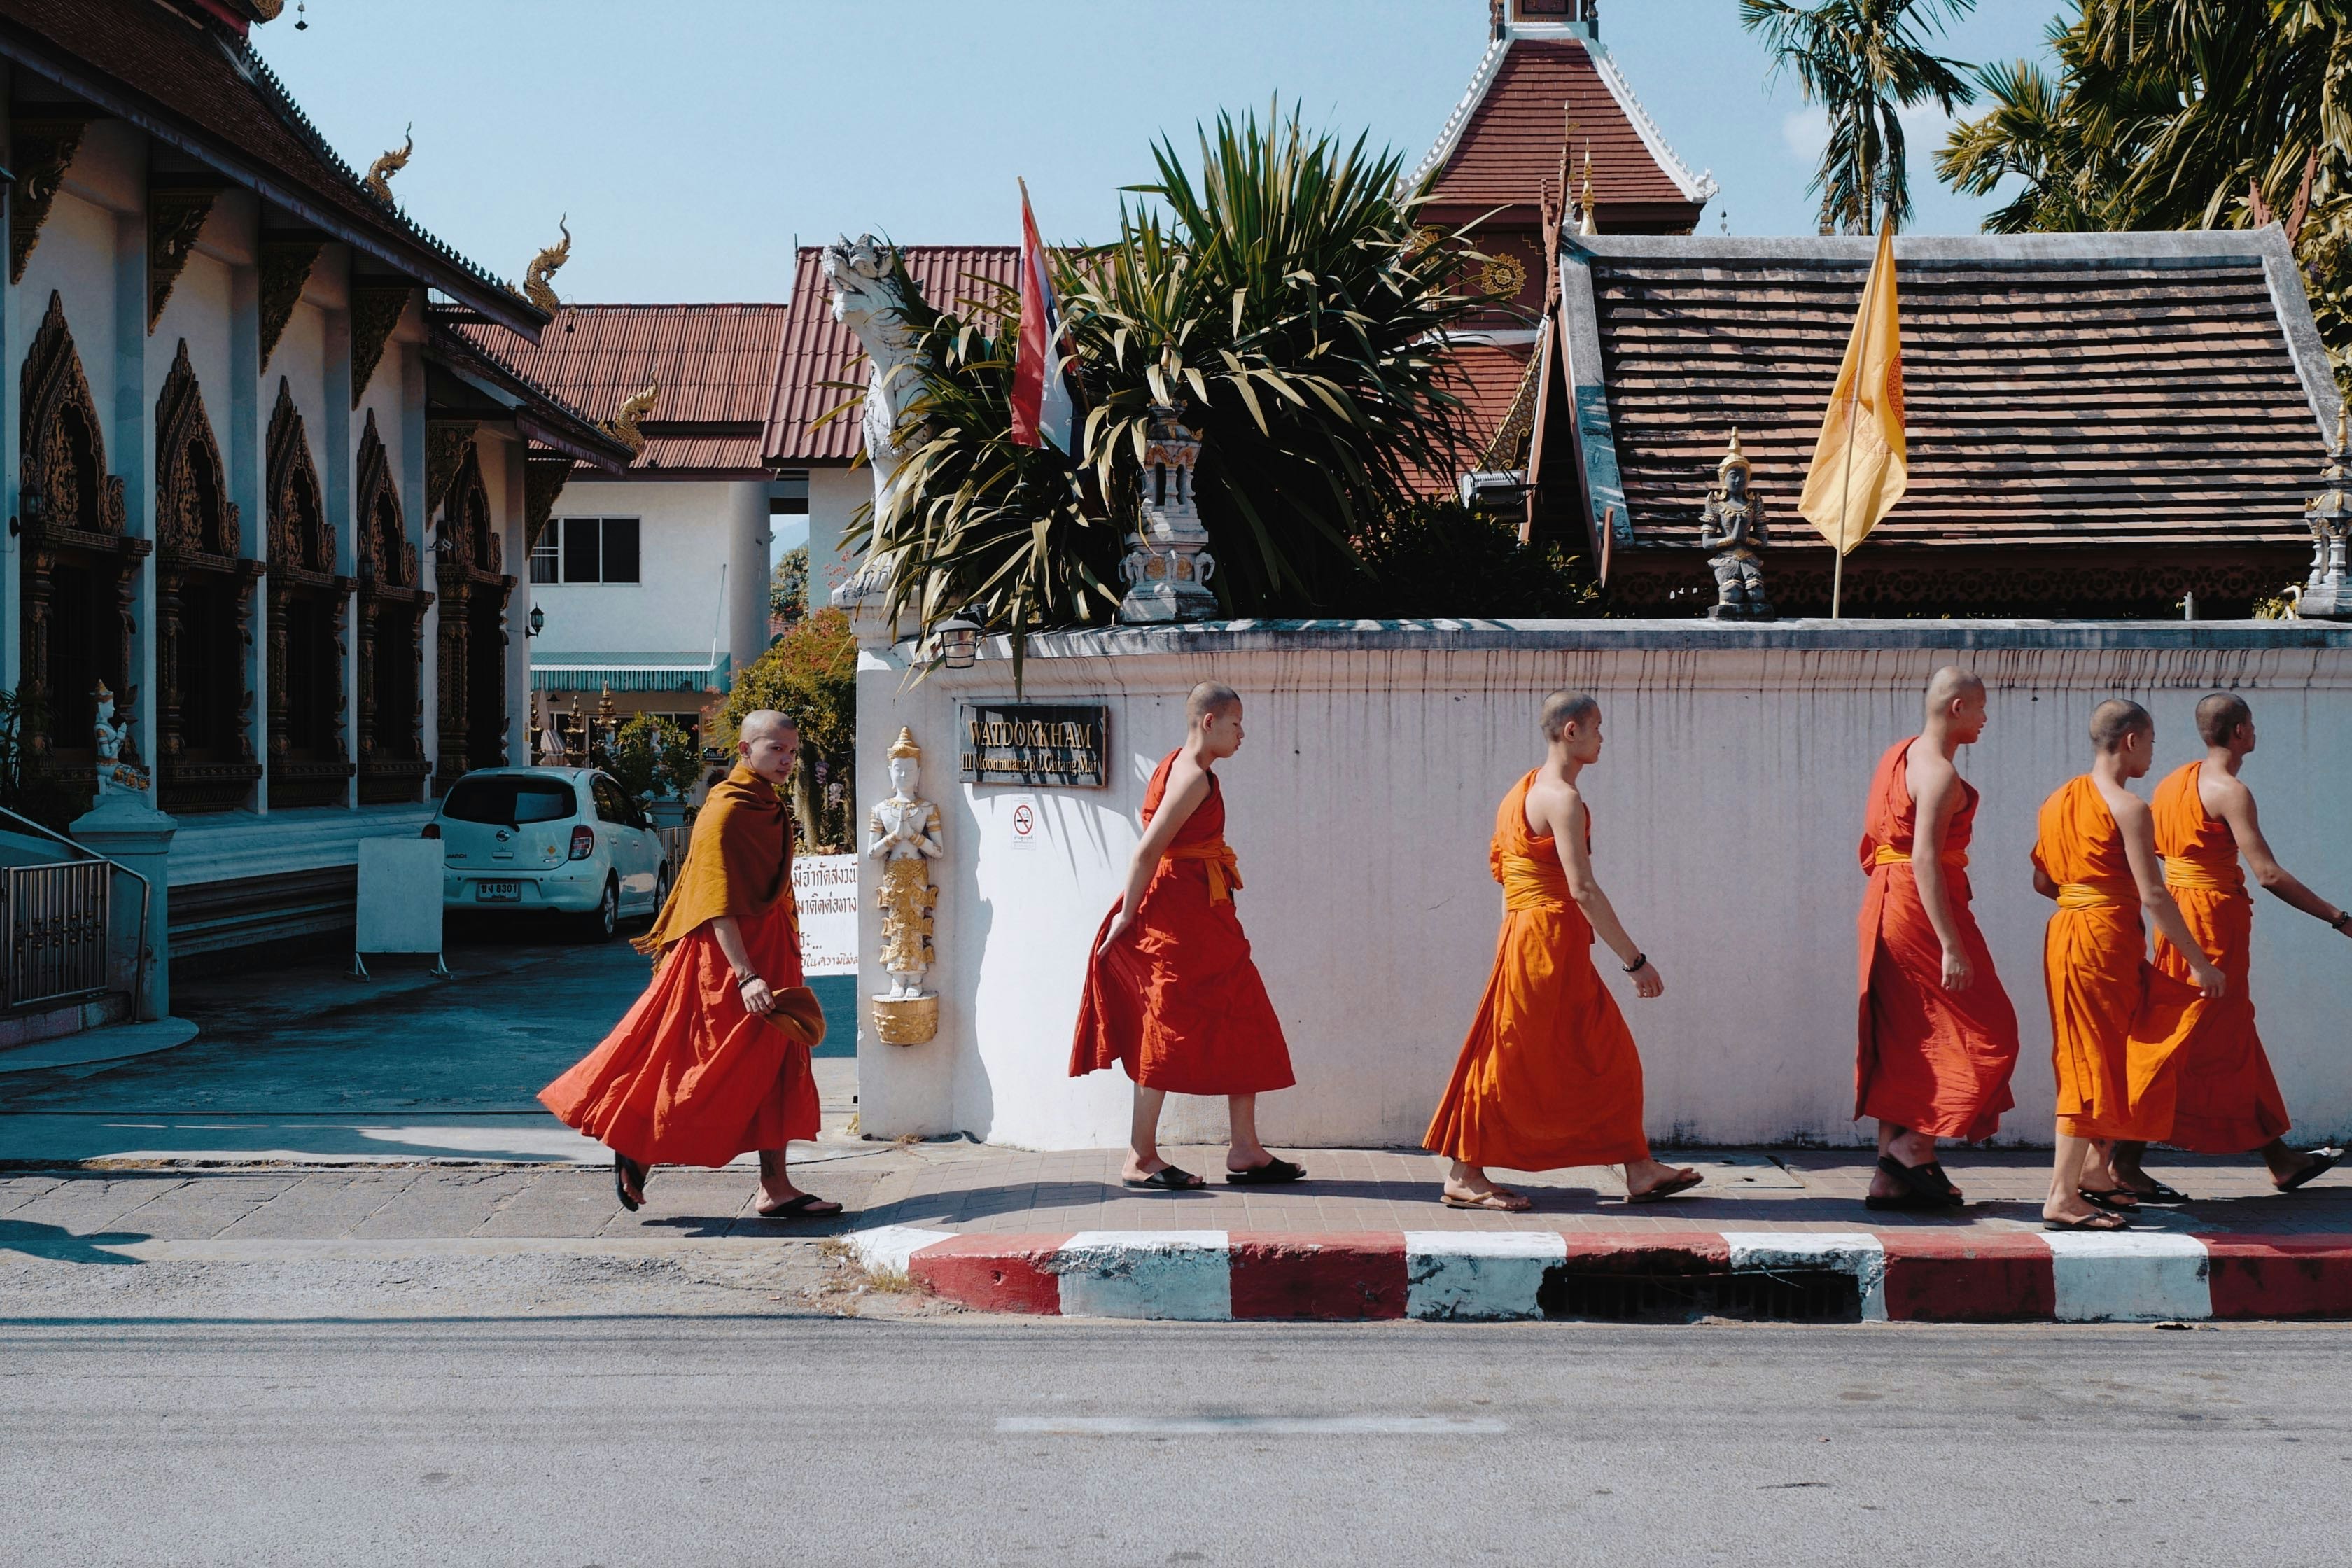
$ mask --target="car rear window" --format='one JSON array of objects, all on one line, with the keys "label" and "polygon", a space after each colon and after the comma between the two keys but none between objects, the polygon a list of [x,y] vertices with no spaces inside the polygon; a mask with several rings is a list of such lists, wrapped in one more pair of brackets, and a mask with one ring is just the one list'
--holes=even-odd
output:
[{"label": "car rear window", "polygon": [[443,816],[460,821],[512,826],[569,818],[576,813],[576,798],[571,787],[558,781],[506,777],[461,780],[453,786],[442,805]]}]

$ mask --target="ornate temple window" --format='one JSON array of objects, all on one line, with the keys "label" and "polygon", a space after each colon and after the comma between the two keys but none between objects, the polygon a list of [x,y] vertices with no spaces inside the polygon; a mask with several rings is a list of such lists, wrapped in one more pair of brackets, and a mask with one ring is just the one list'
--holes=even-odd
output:
[{"label": "ornate temple window", "polygon": [[228,499],[226,469],[183,338],[157,403],[159,682],[159,806],[173,813],[227,810],[243,805],[263,773],[251,742],[251,692],[247,677],[255,583],[263,568],[244,556],[239,508]]},{"label": "ornate temple window", "polygon": [[502,572],[502,543],[481,473],[478,446],[469,438],[465,441],[440,519],[436,552],[440,606],[437,658],[439,786],[445,788],[470,768],[502,766],[507,763],[505,610],[515,579]]},{"label": "ornate temple window", "polygon": [[336,539],[325,515],[318,474],[287,377],[282,377],[268,432],[268,658],[269,702],[268,793],[271,807],[341,805],[353,770],[344,733],[345,615],[354,578],[338,574]]},{"label": "ornate temple window", "polygon": [[127,537],[124,481],[108,475],[101,423],[58,295],[54,291],[22,367],[20,398],[20,641],[25,733],[37,747],[56,759],[66,776],[85,781],[93,777],[94,690],[102,680],[116,696],[118,720],[128,722],[139,693],[130,683],[137,564],[152,548],[149,540]]},{"label": "ornate temple window", "polygon": [[356,526],[359,596],[359,794],[362,805],[416,801],[429,770],[423,750],[421,688],[423,612],[435,596],[419,586],[417,551],[407,536],[404,515],[372,408],[367,415],[358,454]]}]

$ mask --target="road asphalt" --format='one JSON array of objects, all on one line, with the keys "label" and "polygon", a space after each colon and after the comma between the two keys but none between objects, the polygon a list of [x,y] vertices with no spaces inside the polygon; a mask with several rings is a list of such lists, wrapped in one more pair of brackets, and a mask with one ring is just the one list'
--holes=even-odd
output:
[{"label": "road asphalt", "polygon": [[2174,1564],[2341,1562],[2352,1344],[2340,1329],[1901,1328],[1128,1325],[825,1317],[803,1309],[666,1314],[657,1289],[615,1281],[577,1316],[226,1318],[194,1300],[167,1321],[63,1317],[6,1324],[0,1446],[13,1501],[0,1517],[0,1559],[30,1568],[116,1564],[1278,1564],[1431,1563],[2044,1564],[2074,1557]]}]

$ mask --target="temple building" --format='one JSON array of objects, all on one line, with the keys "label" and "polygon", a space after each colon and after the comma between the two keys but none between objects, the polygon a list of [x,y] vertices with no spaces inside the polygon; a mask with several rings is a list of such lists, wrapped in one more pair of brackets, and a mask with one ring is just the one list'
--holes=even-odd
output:
[{"label": "temple building", "polygon": [[168,863],[167,923],[151,945],[170,961],[350,927],[358,839],[418,831],[437,778],[521,754],[527,669],[512,649],[530,604],[518,570],[557,475],[583,463],[622,470],[632,456],[622,439],[441,324],[427,293],[529,340],[549,316],[403,213],[392,184],[413,149],[390,150],[362,176],[329,147],[250,46],[249,29],[278,16],[281,0],[0,0],[0,58],[6,61],[7,272],[0,323],[11,373],[0,377],[9,536],[0,568],[0,685],[16,693],[21,730],[69,818],[91,800],[100,686],[124,721],[121,757],[149,769]]},{"label": "temple building", "polygon": [[545,625],[530,644],[533,754],[578,754],[599,725],[609,731],[640,711],[663,716],[698,742],[740,671],[766,649],[771,547],[776,520],[810,508],[806,475],[773,476],[761,447],[791,313],[783,304],[563,305],[533,343],[507,326],[451,308],[453,330],[570,404],[622,429],[635,449],[624,473],[580,463],[530,556],[530,582]]}]

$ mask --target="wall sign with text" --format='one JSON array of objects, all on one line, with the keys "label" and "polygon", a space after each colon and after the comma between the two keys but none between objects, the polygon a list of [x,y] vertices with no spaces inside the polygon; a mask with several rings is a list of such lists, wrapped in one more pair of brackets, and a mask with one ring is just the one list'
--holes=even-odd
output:
[{"label": "wall sign with text", "polygon": [[997,706],[963,706],[960,710],[961,781],[979,784],[1102,788],[1107,783],[1108,707],[1099,705],[1011,704]]}]

